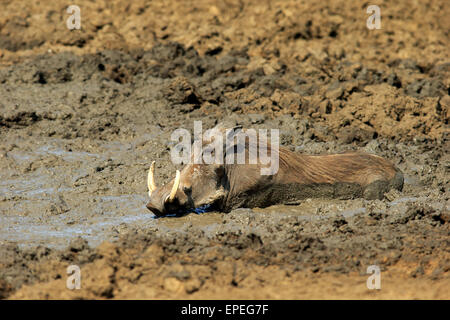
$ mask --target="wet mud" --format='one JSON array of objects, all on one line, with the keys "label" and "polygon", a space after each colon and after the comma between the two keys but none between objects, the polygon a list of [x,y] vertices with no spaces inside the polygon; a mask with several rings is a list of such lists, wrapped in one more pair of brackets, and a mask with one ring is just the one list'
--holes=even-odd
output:
[{"label": "wet mud", "polygon": [[[218,2],[128,1],[80,2],[84,23],[80,31],[68,31],[65,25],[66,14],[64,1],[41,4],[33,0],[0,3],[0,299],[46,298],[206,299],[388,298],[450,299],[450,145],[449,141],[450,75],[448,7],[444,1],[381,3],[383,30],[367,30],[364,2],[231,1],[227,6]],[[303,154],[324,154],[352,151],[372,152],[389,160],[405,174],[403,191],[390,190],[380,200],[312,198],[265,208],[241,208],[226,212],[191,213],[181,217],[156,218],[145,206],[148,200],[146,178],[150,162],[156,161],[155,177],[160,185],[170,180],[179,167],[170,162],[171,134],[177,127],[192,131],[195,120],[201,120],[205,131],[220,122],[256,129],[279,129],[281,145]],[[77,264],[82,272],[82,290],[66,289],[67,266]],[[367,290],[367,269],[371,264],[381,267],[382,290]]]}]

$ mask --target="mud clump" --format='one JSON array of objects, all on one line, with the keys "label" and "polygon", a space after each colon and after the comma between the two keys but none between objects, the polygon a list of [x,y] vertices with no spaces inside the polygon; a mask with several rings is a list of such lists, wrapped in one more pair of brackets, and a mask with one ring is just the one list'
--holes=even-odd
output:
[{"label": "mud clump", "polygon": [[[66,2],[57,0],[50,3],[23,0],[0,4],[0,284],[0,298],[189,298],[276,299],[317,298],[447,298],[450,278],[449,232],[449,151],[450,66],[444,1],[427,1],[412,5],[406,1],[390,4],[382,16],[383,30],[367,30],[365,11],[361,4],[345,1],[302,3],[295,1],[233,1],[222,4],[212,0],[198,3],[166,1],[138,2],[81,1],[82,30],[67,30]],[[171,133],[181,127],[192,131],[194,120],[201,120],[204,130],[221,122],[256,129],[280,129],[280,144],[300,153],[319,154],[361,150],[387,158],[404,173],[404,189],[380,195],[381,200],[308,199],[282,206],[233,210],[228,214],[215,212],[157,219],[144,207],[147,201],[146,176],[149,165],[155,159],[158,185],[170,180],[176,167],[170,160]],[[367,266],[378,265],[382,273],[382,290],[376,292],[366,289]],[[67,290],[67,266],[77,264],[82,272],[82,290]]]}]

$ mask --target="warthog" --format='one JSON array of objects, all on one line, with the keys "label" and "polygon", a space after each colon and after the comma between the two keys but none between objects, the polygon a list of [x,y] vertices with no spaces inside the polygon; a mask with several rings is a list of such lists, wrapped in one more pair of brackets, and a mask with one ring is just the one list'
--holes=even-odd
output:
[{"label": "warthog", "polygon": [[[279,166],[278,171],[272,175],[261,175],[261,164],[226,164],[196,164],[192,161],[184,166],[180,173],[177,169],[175,178],[163,186],[158,187],[155,183],[154,176],[154,170],[155,162],[152,163],[148,175],[148,185],[150,200],[146,207],[157,216],[172,214],[183,213],[200,208],[227,212],[239,207],[265,207],[276,204],[294,204],[303,199],[310,198],[330,198],[349,199],[363,197],[367,199],[381,199],[386,192],[393,188],[401,190],[403,186],[403,175],[393,164],[379,156],[365,153],[349,153],[326,155],[307,155],[296,153],[282,147],[276,149],[267,144],[268,153],[274,152],[278,154]],[[230,146],[224,144],[223,154],[244,152],[248,160],[252,149],[250,140],[239,152],[235,145]]]}]

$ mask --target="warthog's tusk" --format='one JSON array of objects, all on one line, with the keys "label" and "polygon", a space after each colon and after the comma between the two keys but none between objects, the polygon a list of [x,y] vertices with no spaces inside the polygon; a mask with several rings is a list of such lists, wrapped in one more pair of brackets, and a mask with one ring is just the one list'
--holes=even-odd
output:
[{"label": "warthog's tusk", "polygon": [[154,181],[154,169],[155,161],[153,161],[149,170],[148,175],[148,181],[149,196],[151,196],[152,192],[157,188]]},{"label": "warthog's tusk", "polygon": [[174,200],[175,196],[179,186],[180,182],[180,171],[178,170],[176,170],[176,176],[173,185],[172,189],[168,198],[166,199],[170,202]]}]

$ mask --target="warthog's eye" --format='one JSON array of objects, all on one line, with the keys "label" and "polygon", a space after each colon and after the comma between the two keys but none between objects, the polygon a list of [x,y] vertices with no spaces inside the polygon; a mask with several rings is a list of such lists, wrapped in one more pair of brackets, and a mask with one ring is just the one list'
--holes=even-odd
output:
[{"label": "warthog's eye", "polygon": [[183,187],[183,191],[186,195],[190,195],[192,192],[192,187]]},{"label": "warthog's eye", "polygon": [[224,168],[223,166],[219,166],[214,169],[214,170],[216,174],[220,177],[222,177],[224,174]]}]

